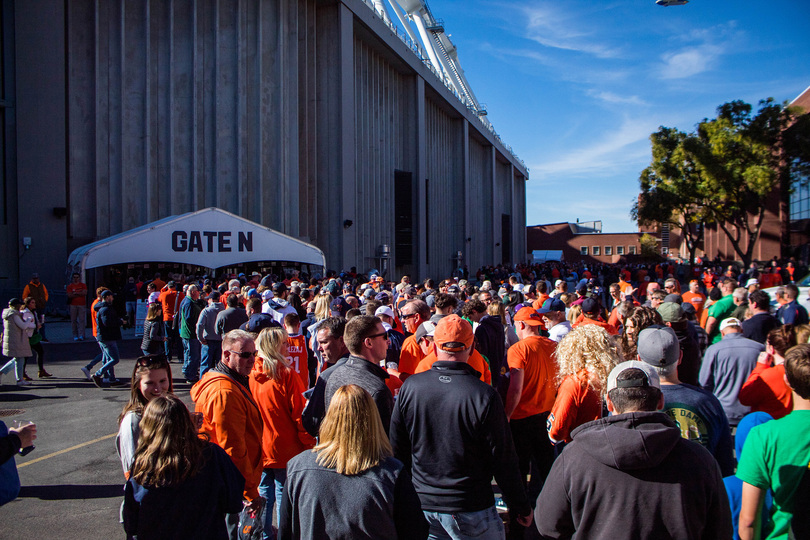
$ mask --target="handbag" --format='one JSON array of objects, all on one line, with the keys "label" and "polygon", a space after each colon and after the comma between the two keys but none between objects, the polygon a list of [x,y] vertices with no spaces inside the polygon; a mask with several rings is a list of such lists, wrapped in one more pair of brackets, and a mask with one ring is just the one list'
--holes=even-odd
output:
[{"label": "handbag", "polygon": [[244,507],[240,514],[238,530],[238,540],[261,540],[263,537],[263,527],[261,517],[261,512],[252,512],[246,507]]}]

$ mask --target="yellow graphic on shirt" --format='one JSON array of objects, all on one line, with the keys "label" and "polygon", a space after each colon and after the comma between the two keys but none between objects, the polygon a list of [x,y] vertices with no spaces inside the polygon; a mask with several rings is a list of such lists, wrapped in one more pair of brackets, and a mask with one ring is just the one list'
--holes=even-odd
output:
[{"label": "yellow graphic on shirt", "polygon": [[668,408],[664,411],[675,423],[681,431],[681,435],[684,439],[691,440],[698,442],[704,446],[707,446],[709,441],[708,429],[705,420],[695,412],[687,408],[674,406],[674,407]]}]

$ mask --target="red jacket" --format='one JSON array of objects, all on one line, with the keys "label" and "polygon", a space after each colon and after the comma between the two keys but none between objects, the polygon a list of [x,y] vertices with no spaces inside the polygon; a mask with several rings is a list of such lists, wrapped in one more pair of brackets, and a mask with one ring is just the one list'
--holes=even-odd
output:
[{"label": "red jacket", "polygon": [[264,371],[262,358],[257,358],[250,379],[251,394],[259,407],[263,425],[262,442],[262,459],[264,468],[286,468],[288,460],[305,450],[312,448],[316,442],[305,430],[301,422],[301,415],[306,402],[302,394],[306,389],[297,373],[289,368],[280,365],[275,380],[270,379]]},{"label": "red jacket", "polygon": [[244,495],[249,501],[258,496],[258,488],[262,472],[262,418],[258,406],[253,399],[248,389],[227,375],[214,371],[208,371],[191,389],[190,395],[195,404],[195,411],[203,413],[203,425],[201,431],[209,435],[210,441],[221,447],[230,457],[245,479]]}]

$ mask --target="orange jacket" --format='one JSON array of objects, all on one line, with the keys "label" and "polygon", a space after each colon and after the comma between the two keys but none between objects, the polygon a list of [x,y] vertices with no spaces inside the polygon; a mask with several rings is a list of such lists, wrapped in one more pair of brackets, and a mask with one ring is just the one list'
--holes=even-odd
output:
[{"label": "orange jacket", "polygon": [[257,358],[250,376],[250,389],[254,399],[258,405],[263,423],[262,442],[263,468],[286,468],[288,460],[305,450],[314,447],[315,441],[305,430],[301,422],[301,415],[305,405],[305,400],[302,394],[306,389],[297,373],[292,369],[280,365],[275,380],[270,379],[264,371],[263,359]]},{"label": "orange jacket", "polygon": [[[470,366],[481,374],[480,380],[491,386],[491,375],[489,367],[481,354],[476,350],[474,348],[467,362]],[[415,373],[420,373],[429,370],[433,364],[438,360],[435,351],[429,354],[420,362],[416,369]]]},{"label": "orange jacket", "polygon": [[423,353],[421,348],[416,341],[414,334],[406,338],[403,343],[401,348],[398,369],[401,373],[406,373],[410,375],[414,374],[420,362],[425,358],[425,354]]},{"label": "orange jacket", "polygon": [[771,367],[763,363],[758,362],[748,379],[742,387],[739,393],[739,400],[742,405],[751,406],[752,412],[759,411],[768,413],[775,419],[783,418],[793,410],[792,391],[785,381],[785,373],[784,364]]},{"label": "orange jacket", "polygon": [[165,290],[160,292],[159,299],[162,306],[163,316],[164,322],[168,322],[173,321],[176,313],[175,308],[179,309],[182,302],[185,296],[182,292],[178,292],[174,290]]},{"label": "orange jacket", "polygon": [[191,389],[190,395],[195,404],[195,411],[203,413],[203,425],[201,431],[209,435],[210,441],[221,447],[230,457],[245,479],[244,495],[249,501],[258,496],[258,488],[262,472],[262,436],[263,426],[260,412],[248,389],[227,375],[214,371],[208,371]]}]

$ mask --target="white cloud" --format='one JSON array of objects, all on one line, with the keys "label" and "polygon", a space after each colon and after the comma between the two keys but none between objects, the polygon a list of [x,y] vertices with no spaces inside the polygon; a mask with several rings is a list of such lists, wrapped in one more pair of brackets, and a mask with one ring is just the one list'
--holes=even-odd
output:
[{"label": "white cloud", "polygon": [[580,52],[600,58],[611,58],[619,55],[620,49],[611,46],[596,34],[600,26],[585,21],[581,10],[575,10],[567,11],[561,8],[562,4],[554,2],[544,2],[544,3],[521,6],[520,10],[526,18],[526,37],[547,47]]},{"label": "white cloud", "polygon": [[648,103],[636,95],[629,95],[625,96],[602,90],[592,89],[587,92],[588,95],[606,103],[636,106],[648,106]]},{"label": "white cloud", "polygon": [[713,68],[724,51],[721,47],[708,44],[690,48],[677,52],[666,54],[662,56],[662,65],[660,69],[661,78],[666,79],[678,79],[687,78],[709,70]]},{"label": "white cloud", "polygon": [[618,169],[649,159],[649,135],[656,130],[657,126],[654,121],[646,119],[634,120],[624,121],[615,131],[601,134],[603,139],[589,146],[573,149],[551,161],[531,164],[529,166],[533,177],[547,178],[556,175],[591,175],[596,172],[601,176],[611,176]]}]

